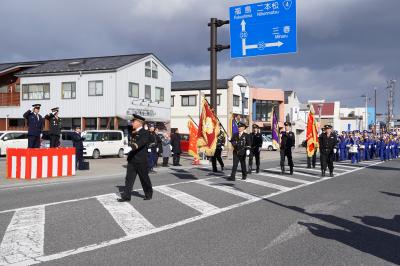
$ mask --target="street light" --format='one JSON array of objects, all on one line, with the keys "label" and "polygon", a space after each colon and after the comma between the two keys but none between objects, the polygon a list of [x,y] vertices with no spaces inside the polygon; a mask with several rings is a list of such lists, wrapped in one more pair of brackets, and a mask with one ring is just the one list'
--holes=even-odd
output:
[{"label": "street light", "polygon": [[242,103],[242,113],[241,111],[242,120],[243,124],[245,122],[244,119],[244,110],[245,96],[244,98],[246,90],[246,89],[248,85],[247,83],[238,83],[239,88],[240,87]]}]

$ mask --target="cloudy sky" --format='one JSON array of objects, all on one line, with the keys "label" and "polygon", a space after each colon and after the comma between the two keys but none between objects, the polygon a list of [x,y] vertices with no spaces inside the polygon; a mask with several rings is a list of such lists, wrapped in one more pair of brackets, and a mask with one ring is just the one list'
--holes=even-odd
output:
[{"label": "cloudy sky", "polygon": [[[221,0],[0,0],[0,62],[79,57],[153,52],[174,71],[174,80],[209,79],[209,73],[209,30],[207,26],[210,16],[228,20],[230,6],[258,2],[262,1]],[[236,74],[242,74],[247,77],[252,86],[290,90],[295,90],[303,102],[312,99],[340,100],[347,106],[363,106],[362,93],[372,98],[369,104],[373,104],[373,87],[378,87],[378,112],[385,112],[387,96],[386,80],[400,78],[400,42],[400,17],[398,13],[400,9],[400,0],[297,0],[298,22],[298,53],[294,54],[230,60],[229,51],[219,53],[219,78],[226,78]],[[219,28],[219,40],[221,44],[228,44],[229,38],[228,27]],[[397,115],[400,111],[400,90],[397,88],[395,102]]]}]

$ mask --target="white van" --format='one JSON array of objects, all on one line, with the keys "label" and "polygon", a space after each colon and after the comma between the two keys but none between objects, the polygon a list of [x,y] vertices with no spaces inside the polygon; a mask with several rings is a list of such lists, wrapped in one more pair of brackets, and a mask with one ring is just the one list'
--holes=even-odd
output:
[{"label": "white van", "polygon": [[0,155],[6,155],[6,149],[9,148],[27,148],[28,146],[28,140],[27,131],[0,131]]},{"label": "white van", "polygon": [[130,151],[131,148],[127,145],[127,140],[124,136],[123,132],[118,130],[90,130],[83,132],[84,139],[83,143],[84,149],[84,157],[91,157],[97,159],[101,156],[107,156],[111,155],[120,157],[121,158]]}]

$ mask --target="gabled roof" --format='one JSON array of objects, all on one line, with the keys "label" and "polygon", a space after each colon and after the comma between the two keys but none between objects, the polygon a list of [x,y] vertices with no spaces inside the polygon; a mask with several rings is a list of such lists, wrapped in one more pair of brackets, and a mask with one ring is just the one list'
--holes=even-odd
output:
[{"label": "gabled roof", "polygon": [[[198,90],[203,90],[210,89],[210,80],[197,80],[195,81],[178,81],[172,82],[171,86],[171,90],[173,91],[177,91]],[[228,85],[227,86],[228,81],[233,80],[231,79],[220,79],[218,80],[217,81],[217,89],[227,89]]]},{"label": "gabled roof", "polygon": [[288,104],[288,100],[289,96],[294,92],[292,91],[284,91],[284,104]]},{"label": "gabled roof", "polygon": [[70,74],[83,72],[84,73],[108,72],[115,71],[120,68],[152,55],[166,67],[168,71],[173,72],[155,56],[151,53],[144,53],[142,54],[119,55],[113,56],[94,57],[63,59],[56,60],[36,61],[26,62],[6,63],[0,64],[0,72],[7,71],[20,66],[28,68],[16,73],[16,76],[28,76],[51,75],[66,73]]},{"label": "gabled roof", "polygon": [[314,108],[316,116],[317,115],[319,115],[319,104],[321,104],[321,116],[332,116],[334,115],[335,103],[312,103],[312,104]]},{"label": "gabled roof", "polygon": [[40,65],[20,72],[16,75],[18,76],[37,75],[42,74],[65,73],[93,72],[115,71],[119,68],[139,60],[152,54],[146,53],[144,54],[121,55],[115,56],[97,57],[68,59],[54,60],[46,61]]}]

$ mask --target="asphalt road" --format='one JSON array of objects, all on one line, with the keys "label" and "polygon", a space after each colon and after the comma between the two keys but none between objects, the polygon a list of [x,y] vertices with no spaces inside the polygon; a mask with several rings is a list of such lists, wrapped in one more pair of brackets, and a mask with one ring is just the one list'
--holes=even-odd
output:
[{"label": "asphalt road", "polygon": [[262,173],[250,175],[248,181],[227,182],[223,177],[229,174],[229,168],[219,176],[214,176],[207,168],[191,167],[163,169],[151,176],[155,191],[153,201],[143,201],[139,181],[135,185],[134,197],[130,203],[116,203],[115,198],[124,183],[124,176],[78,179],[66,182],[25,185],[18,187],[0,187],[0,265],[17,263],[26,265],[40,263],[47,265],[396,265],[400,264],[400,187],[400,160],[383,163],[376,161],[363,162],[359,165],[352,165],[347,162],[336,164],[335,177],[320,178],[318,169],[305,169],[302,160],[296,159],[295,175],[280,176],[277,161],[263,162]]}]

